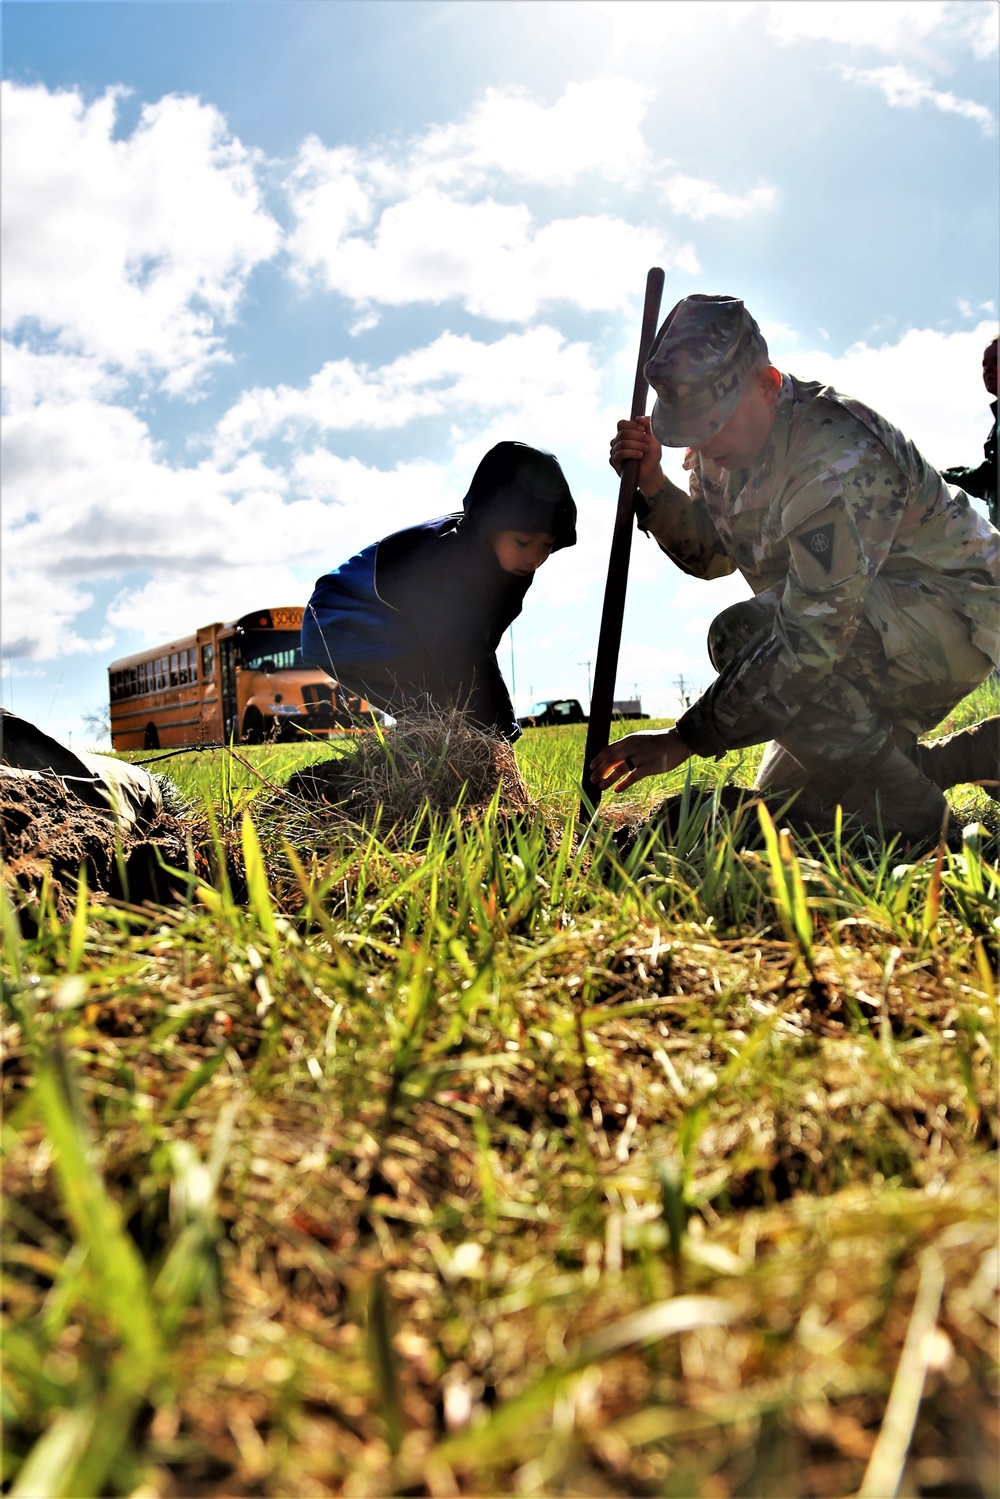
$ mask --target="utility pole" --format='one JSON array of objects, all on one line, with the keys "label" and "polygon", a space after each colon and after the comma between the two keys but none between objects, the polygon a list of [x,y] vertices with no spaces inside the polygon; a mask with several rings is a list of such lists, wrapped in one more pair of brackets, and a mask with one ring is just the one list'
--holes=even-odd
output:
[{"label": "utility pole", "polygon": [[592,694],[591,679],[591,671],[592,661],[588,659],[589,660],[578,662],[578,666],[586,666],[588,674],[588,711],[591,705]]},{"label": "utility pole", "polygon": [[675,681],[682,707],[686,710],[690,705],[690,694],[686,690],[684,677],[682,673]]}]

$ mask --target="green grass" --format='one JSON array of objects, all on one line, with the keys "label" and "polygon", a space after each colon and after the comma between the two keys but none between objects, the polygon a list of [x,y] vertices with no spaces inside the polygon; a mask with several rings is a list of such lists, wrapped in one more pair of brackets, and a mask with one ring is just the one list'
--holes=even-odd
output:
[{"label": "green grass", "polygon": [[[165,762],[190,806],[208,801],[246,887],[190,881],[184,902],[160,911],[99,904],[82,886],[73,922],[59,924],[43,896],[21,935],[15,910],[5,910],[5,1486],[20,1495],[620,1494],[738,1496],[995,1493],[997,872],[982,836],[913,863],[900,851],[804,844],[765,824],[759,852],[740,854],[712,800],[694,803],[675,846],[616,855],[610,810],[582,847],[573,836],[583,729],[528,732],[517,755],[544,815],[511,823],[496,812],[430,820],[414,838],[362,835],[288,811],[271,789],[318,750],[272,747]],[[751,756],[725,767],[697,761],[695,778],[753,780]],[[971,790],[953,796],[958,821],[988,810]],[[632,815],[684,783],[683,773],[629,804]],[[985,717],[983,695],[962,712]]]}]

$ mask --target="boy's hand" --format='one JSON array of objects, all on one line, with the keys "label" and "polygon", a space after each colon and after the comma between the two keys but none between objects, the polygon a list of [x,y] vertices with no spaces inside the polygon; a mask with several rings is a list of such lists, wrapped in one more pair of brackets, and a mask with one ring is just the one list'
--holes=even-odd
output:
[{"label": "boy's hand", "polygon": [[617,423],[617,435],[611,440],[609,462],[620,476],[626,462],[632,459],[639,460],[639,489],[649,499],[662,487],[665,478],[661,466],[662,447],[652,433],[650,419],[645,416],[634,420],[622,420]]},{"label": "boy's hand", "polygon": [[647,776],[670,773],[688,760],[692,754],[675,729],[665,731],[653,730],[633,732],[610,744],[598,753],[591,762],[589,768],[594,783],[603,791],[616,782],[615,789],[619,794]]}]

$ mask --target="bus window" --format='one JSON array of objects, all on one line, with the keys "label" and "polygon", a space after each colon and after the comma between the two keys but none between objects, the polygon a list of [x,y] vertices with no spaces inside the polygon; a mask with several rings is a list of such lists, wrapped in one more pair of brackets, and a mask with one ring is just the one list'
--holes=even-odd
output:
[{"label": "bus window", "polygon": [[170,655],[169,680],[170,686],[175,687],[178,685],[178,654],[175,652]]},{"label": "bus window", "polygon": [[168,659],[166,656],[158,660],[157,665],[157,686],[159,690],[163,690],[167,687]]},{"label": "bus window", "polygon": [[135,668],[129,668],[128,673],[128,696],[134,696],[136,692],[136,672]]},{"label": "bus window", "polygon": [[140,695],[146,694],[147,688],[147,662],[141,662],[138,667],[138,690]]},{"label": "bus window", "polygon": [[187,652],[186,649],[179,651],[178,660],[178,684],[184,685],[188,682],[187,661]]},{"label": "bus window", "polygon": [[[282,671],[303,667],[299,632],[290,630],[247,630],[241,635],[240,647],[241,665],[252,670]],[[265,668],[265,661],[270,664]]]},{"label": "bus window", "polygon": [[202,644],[201,651],[201,658],[202,678],[205,683],[210,683],[214,675],[214,647],[212,643]]},{"label": "bus window", "polygon": [[197,650],[194,646],[187,650],[188,664],[188,681],[192,683],[197,683]]}]

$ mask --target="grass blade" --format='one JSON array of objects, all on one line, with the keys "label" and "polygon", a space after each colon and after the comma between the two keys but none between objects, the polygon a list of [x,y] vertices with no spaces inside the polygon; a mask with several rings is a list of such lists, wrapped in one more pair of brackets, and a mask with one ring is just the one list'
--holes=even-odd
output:
[{"label": "grass blade", "polygon": [[249,904],[260,924],[262,930],[274,947],[278,946],[279,938],[268,883],[265,863],[259,840],[249,812],[244,810],[241,826],[241,838],[245,864]]}]

